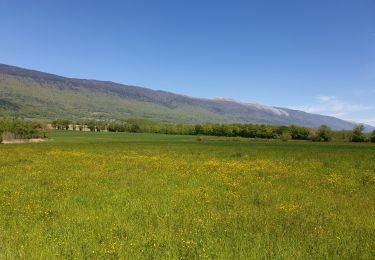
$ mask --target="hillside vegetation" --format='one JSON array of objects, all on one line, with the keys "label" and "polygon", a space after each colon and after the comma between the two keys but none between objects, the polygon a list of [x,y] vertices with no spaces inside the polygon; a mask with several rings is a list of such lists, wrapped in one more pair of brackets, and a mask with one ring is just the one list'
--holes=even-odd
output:
[{"label": "hillside vegetation", "polygon": [[157,91],[149,89],[119,84],[105,81],[73,79],[40,72],[0,64],[0,117],[18,117],[38,119],[50,119],[67,118],[79,120],[87,120],[91,119],[102,120],[122,121],[132,117],[150,119],[160,122],[175,123],[252,123],[282,125],[288,125],[293,124],[308,127],[318,127],[323,124],[339,130],[353,128],[355,124],[332,117],[311,114],[289,109],[242,103],[225,99],[218,99],[214,100],[194,98],[162,91]]}]

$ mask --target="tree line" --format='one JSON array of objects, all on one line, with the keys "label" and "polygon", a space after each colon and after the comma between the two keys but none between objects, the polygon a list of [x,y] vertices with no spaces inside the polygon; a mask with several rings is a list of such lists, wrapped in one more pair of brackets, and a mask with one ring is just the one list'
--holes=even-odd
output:
[{"label": "tree line", "polygon": [[46,138],[46,130],[45,125],[39,122],[25,120],[17,119],[0,119],[0,142],[6,139],[19,139],[42,138]]},{"label": "tree line", "polygon": [[255,138],[272,139],[280,139],[284,141],[293,140],[309,140],[319,142],[340,141],[363,142],[375,142],[375,130],[370,134],[364,133],[364,125],[358,125],[352,130],[340,130],[342,131],[332,130],[328,125],[322,125],[316,129],[293,125],[287,126],[280,126],[260,124],[194,124],[165,124],[143,119],[130,119],[125,122],[116,122],[108,123],[101,121],[94,121],[74,122],[67,120],[56,120],[52,122],[53,128],[61,130],[74,130],[81,131],[85,130],[90,131],[129,132],[136,133],[152,133],[178,135],[192,135],[217,136]]}]

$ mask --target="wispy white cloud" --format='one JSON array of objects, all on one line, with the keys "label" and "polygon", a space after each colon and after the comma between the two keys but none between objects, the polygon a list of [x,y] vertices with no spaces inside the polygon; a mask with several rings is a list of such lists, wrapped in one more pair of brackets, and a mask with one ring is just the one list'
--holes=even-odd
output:
[{"label": "wispy white cloud", "polygon": [[338,117],[343,117],[351,113],[361,111],[366,111],[370,110],[375,109],[375,107],[367,105],[360,104],[356,104],[349,102],[341,100],[334,96],[327,96],[323,95],[317,97],[312,104],[305,105],[294,107],[297,109],[305,111],[311,113],[315,113],[328,115]]},{"label": "wispy white cloud", "polygon": [[347,118],[342,118],[345,120],[358,123],[365,124],[373,126],[375,126],[375,117],[371,117],[357,118],[353,118],[349,117]]},{"label": "wispy white cloud", "polygon": [[[301,110],[306,112],[318,114],[327,115],[339,118],[349,121],[359,123],[369,124],[370,125],[375,126],[375,105],[360,104],[347,101],[334,96],[320,95],[322,96],[318,96],[309,104],[291,107],[293,109]],[[375,88],[374,91],[375,94]]]}]

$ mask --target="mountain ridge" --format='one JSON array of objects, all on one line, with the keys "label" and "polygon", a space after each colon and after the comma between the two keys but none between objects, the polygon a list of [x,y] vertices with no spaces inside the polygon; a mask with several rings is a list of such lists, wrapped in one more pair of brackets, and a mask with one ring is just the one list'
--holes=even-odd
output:
[{"label": "mountain ridge", "polygon": [[0,64],[0,116],[18,116],[27,118],[44,119],[69,118],[76,119],[123,120],[132,117],[151,119],[163,122],[181,123],[258,123],[280,125],[287,125],[294,124],[309,127],[317,127],[322,124],[326,124],[335,129],[352,129],[356,124],[333,117],[309,113],[292,109],[263,105],[255,103],[246,103],[226,98],[219,98],[211,99],[191,97],[161,90],[154,90],[147,88],[122,84],[110,81],[103,81],[92,79],[81,79],[65,77],[44,72],[17,67],[4,64]]}]

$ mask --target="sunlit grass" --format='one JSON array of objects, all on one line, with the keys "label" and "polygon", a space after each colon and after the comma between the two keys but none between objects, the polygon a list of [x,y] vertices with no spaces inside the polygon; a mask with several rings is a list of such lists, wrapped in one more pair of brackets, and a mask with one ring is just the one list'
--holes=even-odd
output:
[{"label": "sunlit grass", "polygon": [[374,259],[375,252],[375,146],[368,144],[319,144],[303,142],[293,142],[263,141],[207,137],[198,142],[195,137],[136,134],[55,132],[49,142],[40,144],[0,145],[0,258],[154,258],[325,258]]}]

